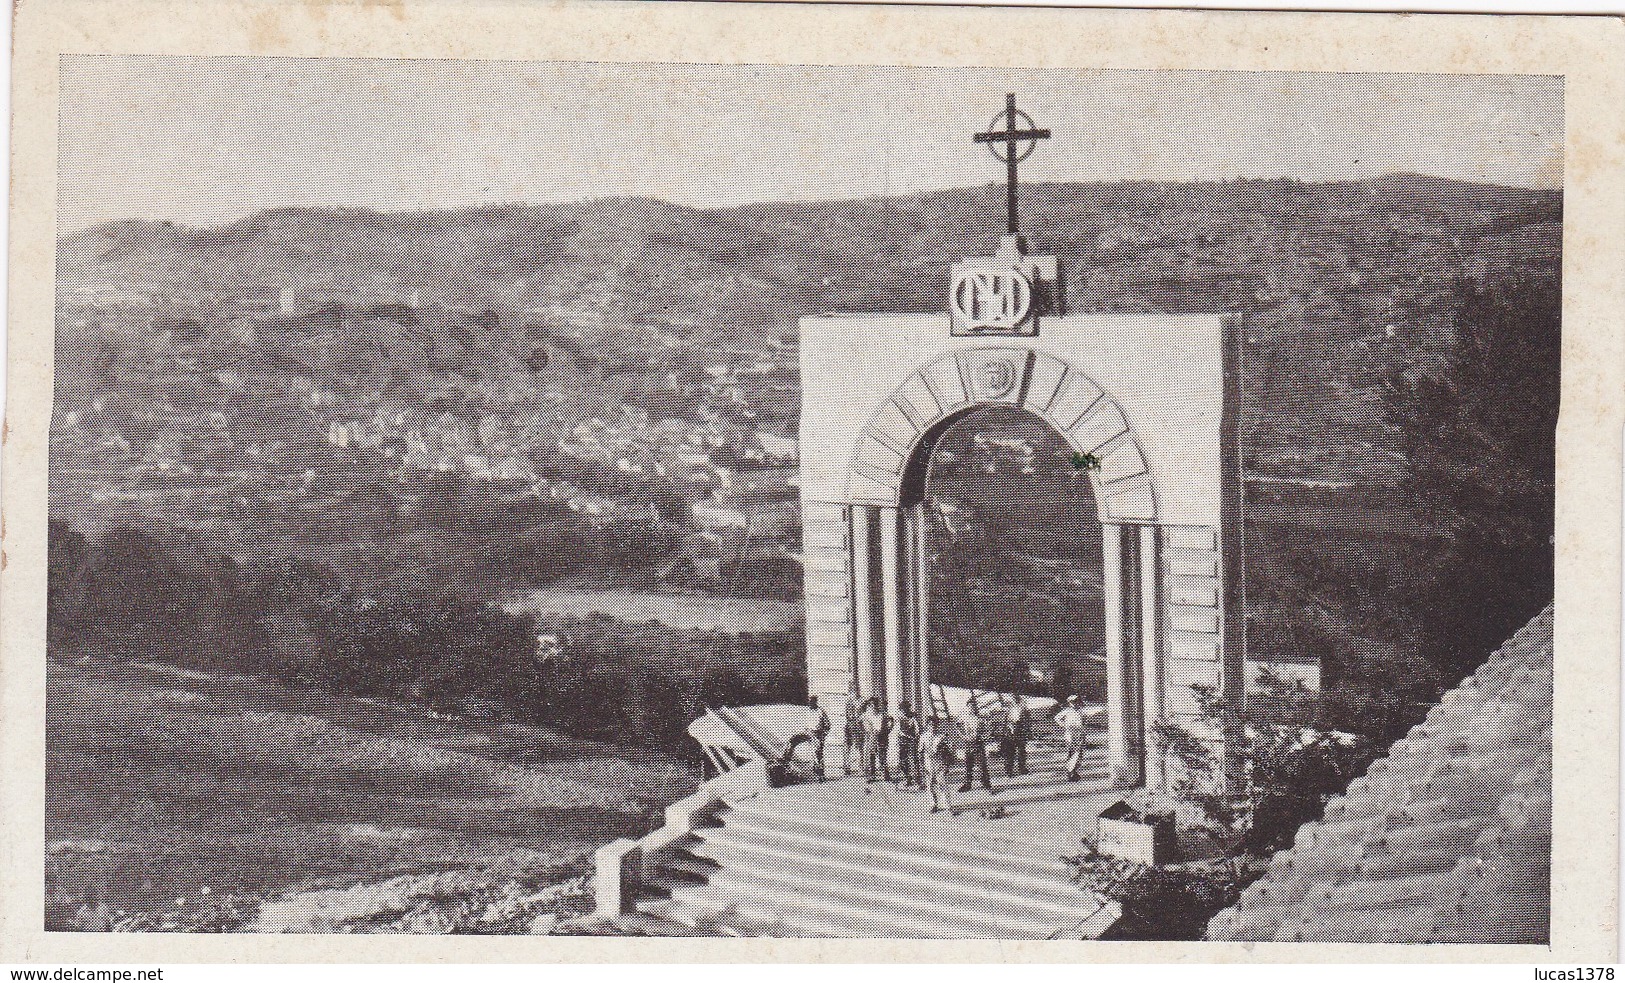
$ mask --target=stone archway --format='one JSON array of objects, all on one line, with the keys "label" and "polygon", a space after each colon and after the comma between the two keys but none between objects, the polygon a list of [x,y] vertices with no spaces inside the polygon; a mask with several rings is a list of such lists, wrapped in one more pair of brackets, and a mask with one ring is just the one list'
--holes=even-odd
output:
[{"label": "stone archway", "polygon": [[[935,442],[954,421],[979,408],[1005,405],[1030,413],[1049,424],[1075,451],[1099,461],[1090,474],[1102,529],[1107,672],[1108,757],[1115,783],[1163,785],[1168,773],[1151,734],[1159,719],[1194,721],[1201,715],[1193,686],[1209,687],[1233,702],[1241,695],[1243,649],[1239,608],[1239,470],[1234,451],[1233,330],[1219,318],[1055,318],[1046,322],[1046,337],[995,342],[929,331],[946,320],[927,315],[803,319],[803,522],[806,569],[809,691],[838,706],[850,695],[921,706],[930,693],[924,501],[925,466]],[[892,344],[874,346],[859,329],[897,328]],[[1228,745],[1222,727],[1209,735],[1222,755]]]},{"label": "stone archway", "polygon": [[[1101,520],[1107,676],[1108,758],[1115,781],[1126,786],[1139,780],[1149,735],[1145,729],[1162,716],[1162,706],[1134,699],[1139,693],[1160,701],[1161,687],[1145,682],[1160,677],[1156,641],[1140,611],[1142,598],[1155,596],[1155,487],[1142,451],[1118,403],[1078,367],[1053,356],[1010,347],[975,347],[936,358],[912,372],[872,416],[857,438],[847,485],[854,592],[854,674],[860,696],[881,695],[889,705],[928,706],[930,693],[929,598],[924,515],[925,470],[937,440],[958,419],[981,408],[1007,405],[1032,414],[1052,427],[1078,455],[1090,455],[1099,465],[1088,470]],[[869,595],[870,565],[880,564],[881,597]],[[873,651],[874,621],[879,616],[882,651]],[[870,542],[870,527],[878,528],[878,544]]]}]

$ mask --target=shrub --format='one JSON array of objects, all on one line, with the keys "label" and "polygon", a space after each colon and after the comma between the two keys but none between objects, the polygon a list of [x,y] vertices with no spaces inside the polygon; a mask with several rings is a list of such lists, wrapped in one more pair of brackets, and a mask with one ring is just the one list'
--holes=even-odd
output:
[{"label": "shrub", "polygon": [[[1265,676],[1266,693],[1233,714],[1212,687],[1193,687],[1202,711],[1198,727],[1189,727],[1163,719],[1154,728],[1159,747],[1179,763],[1168,791],[1200,812],[1209,830],[1223,838],[1235,838],[1240,849],[1255,856],[1266,856],[1291,843],[1298,828],[1321,817],[1326,800],[1343,789],[1370,764],[1376,750],[1373,742],[1360,736],[1338,733],[1309,725],[1318,715],[1320,699],[1298,685]],[[1211,744],[1201,739],[1199,731],[1228,726],[1239,744],[1237,773],[1226,776]]]},{"label": "shrub", "polygon": [[1235,903],[1244,889],[1262,874],[1265,865],[1249,858],[1233,858],[1154,867],[1101,854],[1089,848],[1083,855],[1067,858],[1077,869],[1075,878],[1081,887],[1120,904],[1123,917],[1110,929],[1109,937],[1123,939],[1198,940],[1204,937],[1205,927],[1215,913]]}]

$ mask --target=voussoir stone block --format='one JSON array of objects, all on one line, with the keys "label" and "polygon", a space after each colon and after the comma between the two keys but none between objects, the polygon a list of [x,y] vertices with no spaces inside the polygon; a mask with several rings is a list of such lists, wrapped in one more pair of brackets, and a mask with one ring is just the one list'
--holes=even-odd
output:
[{"label": "voussoir stone block", "polygon": [[1156,518],[1155,497],[1150,482],[1142,476],[1112,487],[1107,493],[1103,511],[1108,520],[1120,522],[1140,522],[1151,521]]},{"label": "voussoir stone block", "polygon": [[942,415],[942,408],[935,395],[922,377],[917,374],[910,377],[900,389],[897,398],[899,402],[911,411],[915,420],[927,425]]},{"label": "voussoir stone block", "polygon": [[1121,411],[1116,404],[1108,400],[1099,400],[1087,414],[1068,427],[1066,434],[1073,446],[1084,452],[1093,452],[1128,431],[1128,426]]},{"label": "voussoir stone block", "polygon": [[1125,433],[1116,441],[1107,447],[1099,457],[1100,466],[1099,479],[1104,484],[1111,484],[1146,473],[1146,463],[1138,447]]},{"label": "voussoir stone block", "polygon": [[895,506],[899,499],[898,481],[884,482],[870,474],[854,473],[848,478],[848,495],[854,503],[861,504],[887,506]]},{"label": "voussoir stone block", "polygon": [[882,438],[894,448],[905,450],[910,447],[920,434],[914,423],[899,405],[893,400],[888,400],[880,409],[868,430],[869,439]]},{"label": "voussoir stone block", "polygon": [[969,400],[967,395],[957,359],[951,356],[946,356],[929,363],[921,372],[921,376],[931,390],[939,404],[946,413],[966,405]]},{"label": "voussoir stone block", "polygon": [[858,463],[871,469],[893,475],[901,474],[904,463],[903,455],[870,434],[861,440],[858,451]]},{"label": "voussoir stone block", "polygon": [[[1095,383],[1080,373],[1069,369],[1066,373],[1054,398],[1051,402],[1047,413],[1049,421],[1063,433],[1067,431],[1102,398],[1103,393]],[[1120,410],[1117,417],[1121,420]]]},{"label": "voussoir stone block", "polygon": [[1035,358],[1029,374],[1023,405],[1028,410],[1041,415],[1045,415],[1054,399],[1067,372],[1065,364],[1058,359],[1047,355],[1039,354]]}]

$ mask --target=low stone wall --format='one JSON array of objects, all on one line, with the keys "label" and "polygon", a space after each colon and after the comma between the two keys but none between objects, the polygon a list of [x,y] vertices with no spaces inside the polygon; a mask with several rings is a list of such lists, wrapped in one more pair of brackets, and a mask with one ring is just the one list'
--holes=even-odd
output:
[{"label": "low stone wall", "polygon": [[768,787],[765,762],[754,761],[703,783],[695,793],[666,807],[664,826],[636,840],[623,837],[601,847],[595,854],[595,913],[601,917],[613,917],[630,912],[649,871],[657,866],[659,855],[696,828],[708,824],[726,802],[754,795]]}]

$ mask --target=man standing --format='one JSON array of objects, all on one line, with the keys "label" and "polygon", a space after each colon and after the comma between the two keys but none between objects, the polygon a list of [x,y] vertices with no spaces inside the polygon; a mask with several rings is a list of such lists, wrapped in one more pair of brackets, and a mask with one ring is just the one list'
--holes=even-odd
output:
[{"label": "man standing", "polygon": [[1079,708],[1079,701],[1076,695],[1067,696],[1066,704],[1055,716],[1055,723],[1061,729],[1066,742],[1067,756],[1067,781],[1078,781],[1085,744],[1084,737],[1084,719]]},{"label": "man standing", "polygon": [[830,717],[820,706],[817,696],[809,697],[808,704],[811,718],[809,731],[814,747],[818,781],[823,782],[827,776],[824,761],[824,757],[828,734],[832,728]]},{"label": "man standing", "polygon": [[1024,695],[1014,694],[1013,701],[1008,709],[1008,723],[1014,745],[1014,763],[1017,775],[1028,775],[1027,747],[1031,737],[1031,714]]},{"label": "man standing", "polygon": [[921,772],[919,757],[920,723],[909,703],[900,703],[897,724],[900,771],[899,779],[904,788],[923,787],[923,776]]},{"label": "man standing", "polygon": [[[844,734],[845,744],[843,754],[843,774],[853,774],[862,765],[863,743],[863,730],[861,718],[862,708],[856,690],[852,688],[849,692],[844,714]],[[853,760],[855,754],[858,760],[855,767]]]},{"label": "man standing", "polygon": [[881,708],[878,699],[872,698],[866,702],[862,716],[863,750],[863,760],[866,782],[872,783],[879,772],[887,782],[891,780],[886,743],[890,729],[888,717]]},{"label": "man standing", "polygon": [[993,791],[988,766],[986,747],[988,739],[988,723],[981,714],[973,697],[966,702],[967,713],[963,723],[963,733],[965,761],[965,774],[964,781],[959,791],[965,793],[971,791],[975,773],[979,765],[982,785],[989,792]]},{"label": "man standing", "polygon": [[952,746],[939,718],[933,715],[926,720],[920,740],[921,761],[925,786],[931,799],[931,812],[935,813],[945,808],[952,809],[953,801],[948,785],[949,772],[952,762]]}]

